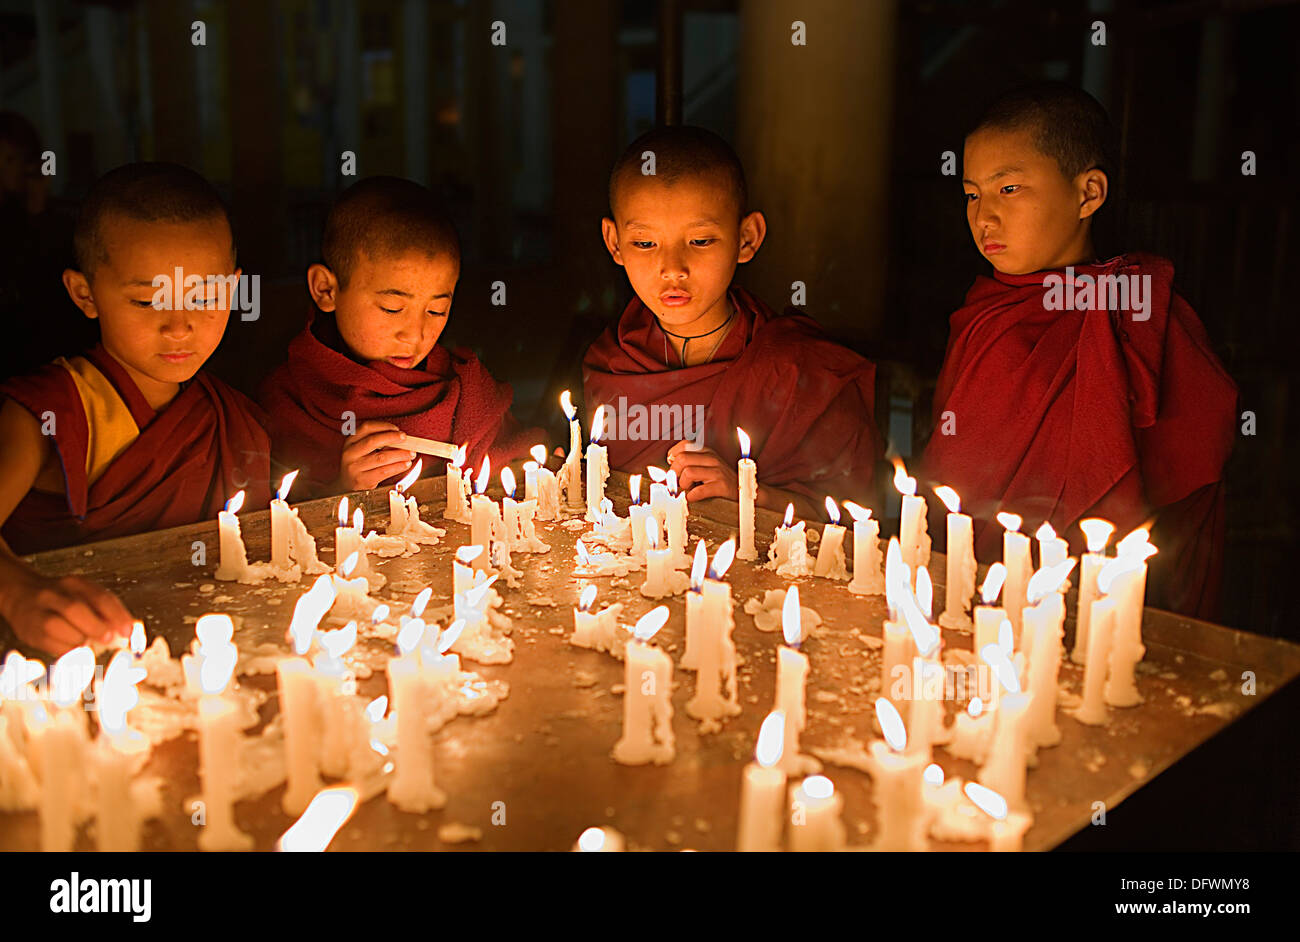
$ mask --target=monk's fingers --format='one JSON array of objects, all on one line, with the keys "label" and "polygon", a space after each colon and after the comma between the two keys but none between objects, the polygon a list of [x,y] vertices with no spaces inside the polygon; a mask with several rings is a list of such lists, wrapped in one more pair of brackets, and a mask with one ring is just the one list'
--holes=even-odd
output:
[{"label": "monk's fingers", "polygon": [[694,486],[685,493],[689,504],[700,500],[717,497],[734,497],[735,495],[731,493],[726,482],[722,480],[711,480]]},{"label": "monk's fingers", "polygon": [[708,448],[698,447],[692,442],[688,440],[682,440],[673,445],[668,451],[667,460],[676,470],[677,462],[685,457],[693,455],[702,455],[706,454],[718,458],[715,452]]},{"label": "monk's fingers", "polygon": [[707,465],[693,465],[678,472],[678,485],[680,490],[685,491],[693,486],[713,481],[723,480],[721,468]]},{"label": "monk's fingers", "polygon": [[679,487],[684,486],[684,482],[688,480],[699,480],[701,475],[725,474],[726,466],[714,456],[700,454],[696,455],[685,456],[673,465],[673,469],[678,479]]},{"label": "monk's fingers", "polygon": [[91,608],[106,628],[103,637],[109,638],[115,635],[129,636],[133,626],[133,617],[122,601],[113,593],[87,580],[76,577],[68,577],[64,582],[66,588]]},{"label": "monk's fingers", "polygon": [[48,617],[33,617],[22,621],[14,625],[14,631],[26,644],[58,657],[85,643],[85,639],[76,629],[61,618],[52,615]]},{"label": "monk's fingers", "polygon": [[389,478],[399,474],[408,469],[411,463],[408,459],[383,465],[365,472],[358,476],[358,487],[362,489],[371,489],[377,486]]},{"label": "monk's fingers", "polygon": [[392,446],[398,446],[405,439],[405,435],[399,429],[390,431],[380,431],[364,436],[354,436],[344,450],[344,455],[348,458],[359,457]]},{"label": "monk's fingers", "polygon": [[390,466],[408,468],[413,463],[415,456],[413,452],[399,449],[385,448],[356,457],[350,464],[350,468],[355,476],[381,468]]},{"label": "monk's fingers", "polygon": [[399,431],[398,426],[390,422],[378,420],[365,420],[357,426],[355,436],[364,436],[379,432],[390,431]]},{"label": "monk's fingers", "polygon": [[79,643],[100,639],[110,630],[110,626],[100,617],[93,607],[79,596],[64,596],[64,600],[53,609],[53,614],[62,618],[83,636]]}]

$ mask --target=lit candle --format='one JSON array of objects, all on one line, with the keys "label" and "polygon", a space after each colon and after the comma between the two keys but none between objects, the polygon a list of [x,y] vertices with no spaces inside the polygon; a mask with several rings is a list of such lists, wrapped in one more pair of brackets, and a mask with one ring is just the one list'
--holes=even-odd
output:
[{"label": "lit candle", "polygon": [[399,480],[388,493],[389,509],[389,519],[387,524],[386,531],[389,535],[403,535],[409,527],[407,507],[403,492],[419,477],[422,467],[422,459],[418,459],[406,476]]},{"label": "lit candle", "polygon": [[1020,645],[1023,620],[1023,609],[1027,603],[1026,590],[1031,573],[1030,538],[1018,532],[1023,519],[1018,515],[1001,511],[997,515],[998,521],[1005,527],[1003,551],[1003,562],[1006,568],[1006,575],[1003,590],[1003,606],[1013,627],[1016,646]]},{"label": "lit candle", "polygon": [[415,652],[424,632],[424,624],[418,619],[412,619],[398,636],[399,655],[388,662],[390,702],[396,714],[397,757],[395,770],[387,791],[390,802],[400,810],[415,813],[423,813],[446,806],[446,795],[434,782],[434,756],[431,737],[428,729],[431,693],[428,676]]},{"label": "lit candle", "polygon": [[658,522],[653,516],[648,505],[642,504],[640,498],[640,488],[643,477],[639,474],[634,474],[629,476],[629,486],[631,501],[629,508],[630,531],[632,542],[630,554],[633,558],[644,560],[647,544],[647,518],[655,520],[655,527]]},{"label": "lit candle", "polygon": [[824,500],[830,522],[824,526],[814,569],[814,574],[821,577],[842,580],[849,579],[843,548],[843,543],[846,533],[846,528],[839,525],[840,515],[838,505],[832,497],[828,496]]},{"label": "lit candle", "polygon": [[502,504],[502,509],[504,542],[508,551],[514,551],[517,543],[522,542],[522,527],[519,502],[514,500],[516,482],[512,469],[504,467],[500,475],[504,493]]},{"label": "lit candle", "polygon": [[[355,552],[358,556],[358,561],[356,566],[360,567],[360,557],[362,549],[362,538],[358,528],[353,527],[348,525],[348,498],[345,496],[340,499],[337,512],[338,525],[335,530],[335,570],[340,573],[342,564]],[[358,576],[363,575],[363,571],[357,571]]]},{"label": "lit candle", "polygon": [[994,732],[987,759],[977,775],[980,782],[1002,794],[1011,805],[1021,808],[1025,806],[1025,789],[1027,769],[1026,724],[1030,696],[1019,692],[1019,684],[1013,677],[1005,678],[999,673],[998,678],[1008,690],[1017,691],[1000,697],[997,706]]},{"label": "lit candle", "polygon": [[1064,562],[1069,554],[1068,542],[1057,535],[1055,530],[1047,520],[1035,532],[1035,537],[1039,543],[1039,569],[1049,569]]},{"label": "lit candle", "polygon": [[656,599],[678,594],[686,590],[690,580],[687,575],[672,568],[673,559],[671,551],[667,548],[659,549],[659,528],[657,519],[651,514],[645,518],[647,544],[646,559],[646,578],[640,589],[642,596]]},{"label": "lit candle", "polygon": [[578,605],[574,610],[574,631],[570,638],[570,643],[585,648],[596,648],[599,632],[599,619],[597,614],[591,611],[597,592],[595,584],[589,584],[581,592]]},{"label": "lit candle", "polygon": [[882,629],[883,643],[881,666],[880,691],[897,711],[907,711],[909,698],[907,677],[914,650],[912,635],[900,613],[901,600],[910,592],[906,564],[902,562],[901,548],[897,538],[891,538],[886,555],[885,572],[886,596],[889,612]]},{"label": "lit candle", "polygon": [[782,616],[783,636],[785,644],[778,647],[775,706],[785,717],[784,742],[780,764],[787,774],[799,774],[809,771],[820,771],[820,765],[815,759],[800,754],[799,740],[806,723],[805,685],[809,667],[808,657],[798,650],[803,640],[798,586],[789,586],[783,603]]},{"label": "lit candle", "polygon": [[826,776],[817,775],[806,778],[791,791],[791,813],[790,850],[796,852],[813,852],[842,851],[845,846],[845,830],[841,818],[844,798],[835,792],[833,784]]},{"label": "lit candle", "polygon": [[1124,562],[1116,560],[1103,567],[1097,577],[1098,591],[1103,594],[1090,604],[1088,648],[1083,684],[1082,702],[1074,713],[1075,719],[1087,725],[1103,725],[1108,716],[1105,704],[1104,693],[1109,655],[1115,623],[1115,613],[1118,600],[1106,594],[1111,586],[1112,579]]},{"label": "lit candle", "polygon": [[889,700],[883,697],[876,700],[875,710],[885,740],[873,742],[870,747],[874,797],[878,812],[877,838],[872,848],[879,851],[928,851],[926,831],[927,821],[923,799],[924,771],[929,761],[923,753],[907,751],[907,735],[902,718]]},{"label": "lit candle", "polygon": [[547,521],[559,519],[559,484],[554,473],[545,467],[546,459],[545,447],[539,444],[533,447],[530,452],[535,460],[537,467],[535,472],[536,484],[537,519]]},{"label": "lit candle", "polygon": [[289,632],[296,656],[277,662],[279,702],[285,739],[286,769],[286,786],[281,805],[284,811],[291,815],[301,815],[322,785],[318,770],[318,751],[321,723],[318,688],[311,666],[304,656],[311,646],[319,622],[333,602],[335,593],[332,581],[323,576],[296,603]]},{"label": "lit candle", "polygon": [[857,595],[880,595],[885,593],[885,583],[882,569],[883,557],[879,542],[879,522],[871,517],[871,510],[850,501],[845,501],[844,506],[854,518],[854,550],[853,577],[848,586],[849,591]]},{"label": "lit candle", "polygon": [[600,506],[605,496],[605,487],[609,474],[608,454],[607,447],[597,444],[604,430],[604,405],[598,407],[592,424],[590,440],[586,454],[587,507],[585,519],[592,523],[600,521]]},{"label": "lit candle", "polygon": [[333,609],[337,615],[344,618],[367,617],[373,612],[375,603],[368,596],[369,582],[362,576],[351,578],[357,566],[359,555],[355,550],[343,561],[339,574],[332,577],[332,584],[335,591]]},{"label": "lit candle", "polygon": [[490,566],[491,538],[495,521],[498,517],[496,503],[484,493],[490,474],[490,457],[486,457],[474,483],[475,494],[471,499],[471,544],[483,547],[484,552],[474,559],[474,568],[487,570]]},{"label": "lit candle", "polygon": [[789,503],[781,525],[776,529],[773,541],[769,548],[769,559],[767,567],[776,570],[780,575],[795,576],[809,574],[813,571],[808,561],[806,534],[804,520],[792,525],[793,515],[793,504]]},{"label": "lit candle", "polygon": [[569,390],[565,390],[560,397],[562,408],[569,422],[570,432],[570,447],[561,474],[561,485],[566,495],[567,504],[571,508],[578,508],[583,506],[583,497],[581,491],[581,448],[582,444],[581,429],[576,417],[576,411],[573,407]]},{"label": "lit candle", "polygon": [[969,701],[967,710],[956,715],[952,737],[947,750],[953,757],[969,760],[978,765],[984,761],[993,724],[993,713],[984,709],[982,698],[976,696]]},{"label": "lit candle", "polygon": [[698,541],[690,576],[690,587],[685,599],[686,619],[684,650],[679,666],[685,670],[696,670],[698,666],[699,639],[704,633],[705,608],[703,590],[705,575],[708,563],[706,542],[702,539]]},{"label": "lit candle", "polygon": [[1139,527],[1116,545],[1117,558],[1130,562],[1114,577],[1109,594],[1116,598],[1115,623],[1108,659],[1108,672],[1104,693],[1106,704],[1115,707],[1131,707],[1143,702],[1136,685],[1136,666],[1145,654],[1141,631],[1147,573],[1146,559],[1158,550],[1148,542],[1147,530]]},{"label": "lit candle", "polygon": [[[203,695],[199,702],[199,770],[206,821],[198,837],[199,849],[205,851],[235,851],[253,849],[253,838],[239,830],[234,821],[233,811],[239,764],[239,745],[242,738],[239,708],[225,693],[237,661],[237,650],[233,642],[222,645],[208,645],[200,655],[199,680]],[[228,620],[228,616],[211,616]]]},{"label": "lit candle", "polygon": [[685,549],[687,538],[687,528],[689,511],[686,496],[678,493],[676,471],[669,470],[665,477],[666,494],[661,501],[668,547],[672,563],[675,567],[685,556]]},{"label": "lit candle", "polygon": [[731,538],[719,548],[702,587],[703,603],[702,617],[697,619],[697,641],[698,663],[696,693],[684,706],[688,715],[702,721],[701,733],[718,731],[720,719],[740,714],[736,677],[736,651],[732,636],[734,621],[730,586],[721,580],[734,558],[735,542]]},{"label": "lit candle", "polygon": [[616,762],[627,765],[664,764],[672,761],[675,756],[675,739],[671,725],[673,710],[671,702],[672,662],[667,654],[650,646],[648,642],[667,620],[669,613],[666,606],[659,606],[643,616],[637,623],[626,648],[623,734],[614,747],[612,755]]},{"label": "lit candle", "polygon": [[750,458],[751,440],[742,428],[737,427],[737,434],[740,446],[741,456],[738,464],[739,514],[740,541],[737,556],[743,560],[757,560],[757,551],[755,545],[755,508],[757,493],[757,473],[755,461]]},{"label": "lit candle", "polygon": [[462,469],[467,456],[467,443],[459,447],[455,455],[446,465],[446,505],[443,518],[456,521],[465,522],[469,519],[469,483]]},{"label": "lit candle", "polygon": [[299,472],[296,470],[285,475],[270,506],[271,532],[272,543],[271,554],[271,566],[281,569],[288,569],[291,563],[290,554],[292,523],[290,510],[287,500],[288,493]]},{"label": "lit candle", "polygon": [[580,835],[573,848],[574,852],[625,852],[625,839],[616,829],[607,826],[598,828],[594,827],[588,828]]},{"label": "lit candle", "polygon": [[244,501],[245,492],[241,489],[226,503],[225,508],[218,514],[220,558],[219,564],[213,577],[222,581],[234,581],[245,577],[250,573],[244,544],[242,540],[237,514]]},{"label": "lit candle", "polygon": [[1061,734],[1055,722],[1065,609],[1064,599],[1058,590],[1074,566],[1075,560],[1067,558],[1049,569],[1039,569],[1029,581],[1027,595],[1031,605],[1025,609],[1025,637],[1033,639],[1029,649],[1028,683],[1031,700],[1026,725],[1026,744],[1029,749],[1054,746],[1060,742]]},{"label": "lit candle", "polygon": [[1010,810],[1006,799],[995,791],[975,783],[967,783],[965,793],[972,802],[993,819],[989,829],[991,852],[1017,852],[1022,850],[1024,833],[1032,825],[1033,819],[1026,811]]},{"label": "lit candle", "polygon": [[780,764],[784,738],[785,717],[778,709],[766,717],[760,729],[755,752],[755,761],[746,765],[743,772],[737,841],[737,850],[741,852],[774,852],[780,850],[783,821],[783,802],[787,777]]},{"label": "lit candle", "polygon": [[1001,623],[1007,616],[1004,609],[995,605],[999,593],[1003,588],[1007,571],[1005,566],[999,561],[989,567],[985,580],[981,588],[982,605],[975,607],[973,650],[978,653],[986,644],[996,644]]},{"label": "lit candle", "polygon": [[9,651],[0,670],[0,811],[37,810],[40,799],[40,788],[27,753],[29,716],[38,710],[44,715],[45,711],[38,703],[39,697],[32,683],[45,675],[44,665],[36,660],[28,660],[16,651]]},{"label": "lit candle", "polygon": [[48,702],[33,704],[28,721],[29,752],[40,775],[39,813],[40,823],[40,847],[42,851],[72,851],[81,814],[81,804],[87,760],[87,733],[81,703],[82,694],[92,679],[94,670],[94,654],[88,646],[82,646],[62,655],[51,670]]},{"label": "lit candle", "polygon": [[1092,606],[1098,595],[1097,578],[1107,559],[1105,553],[1106,545],[1114,529],[1113,523],[1096,518],[1080,520],[1079,525],[1085,536],[1088,551],[1082,555],[1077,610],[1075,639],[1070,659],[1077,664],[1084,664],[1088,661],[1089,643],[1089,627],[1091,622]]},{"label": "lit candle", "polygon": [[946,486],[940,486],[933,489],[950,511],[946,517],[947,537],[946,604],[939,621],[941,626],[953,629],[967,629],[971,628],[970,601],[975,589],[976,563],[973,547],[973,524],[970,516],[960,513],[960,498],[956,491]]},{"label": "lit candle", "polygon": [[127,725],[127,714],[139,701],[136,685],[145,678],[147,671],[135,665],[135,658],[128,652],[119,652],[110,662],[96,693],[101,734],[96,745],[96,840],[99,851],[133,852],[139,849],[139,832],[142,816],[132,793],[132,778],[150,754],[149,741]]},{"label": "lit candle", "polygon": [[356,788],[349,786],[340,786],[322,790],[314,796],[297,821],[281,836],[276,845],[276,850],[283,852],[324,852],[337,833],[351,817],[359,799],[359,794]]},{"label": "lit candle", "polygon": [[928,535],[927,506],[924,498],[916,495],[916,479],[907,475],[902,459],[896,456],[893,460],[895,468],[894,485],[901,495],[900,540],[903,562],[907,564],[914,587],[916,573],[920,566],[928,566],[932,541]]}]

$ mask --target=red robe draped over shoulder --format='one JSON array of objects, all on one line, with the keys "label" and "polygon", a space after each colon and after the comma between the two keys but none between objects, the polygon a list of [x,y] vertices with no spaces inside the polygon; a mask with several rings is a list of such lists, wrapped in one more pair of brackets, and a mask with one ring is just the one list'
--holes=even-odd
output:
[{"label": "red robe draped over shoulder", "polygon": [[25,407],[44,425],[52,412],[55,431],[51,439],[63,469],[66,493],[30,490],[4,524],[2,535],[14,551],[21,554],[214,519],[227,500],[238,490],[245,490],[245,507],[264,508],[270,499],[270,445],[260,410],[250,399],[213,377],[199,371],[161,411],[155,412],[124,368],[100,344],[83,356],[121,398],[139,433],[93,480],[88,472],[87,459],[96,432],[71,370],[56,362],[26,376],[12,378],[0,386],[0,393]]},{"label": "red robe draped over shoulder", "polygon": [[[1076,525],[1081,518],[1098,515],[1117,524],[1117,538],[1155,515],[1152,541],[1161,551],[1151,560],[1150,603],[1207,618],[1215,611],[1222,566],[1223,528],[1223,469],[1233,444],[1237,388],[1210,347],[1204,327],[1186,301],[1173,291],[1173,267],[1167,259],[1134,253],[1065,272],[980,276],[951,320],[950,340],[934,398],[934,431],[923,457],[924,479],[956,488],[966,509],[976,517],[977,556],[987,562],[1001,558],[999,509],[1023,515],[1030,533],[1045,519],[1079,551],[1082,541]],[[1101,290],[1091,310],[1060,310],[1044,279],[1053,273],[1063,280],[1056,293],[1087,291],[1101,276],[1139,276],[1146,308],[1130,293],[1127,307]]]},{"label": "red robe draped over shoulder", "polygon": [[[477,468],[488,454],[495,469],[526,453],[531,446],[545,440],[541,429],[523,429],[508,411],[514,395],[509,384],[497,382],[468,349],[449,350],[436,344],[424,362],[407,370],[379,360],[361,364],[346,355],[332,315],[316,312],[289,345],[287,361],[275,370],[260,389],[260,400],[267,414],[275,459],[287,467],[301,469],[303,479],[319,493],[338,478],[345,438],[342,432],[345,411],[354,413],[356,426],[369,419],[390,422],[406,433],[458,445],[468,444],[466,467]],[[425,476],[446,465],[441,460],[421,455]]]},{"label": "red robe draped over shoulder", "polygon": [[[667,448],[698,433],[691,417],[703,413],[703,444],[731,463],[741,457],[735,428],[742,427],[750,437],[760,482],[801,493],[817,503],[827,494],[868,503],[873,472],[879,449],[873,415],[875,367],[871,362],[831,340],[811,317],[789,310],[780,316],[744,289],[734,288],[728,294],[738,317],[710,362],[682,368],[667,365],[676,356],[652,312],[635,297],[616,322],[591,345],[584,359],[585,406],[591,416],[600,405],[608,406],[605,437],[611,466],[633,472],[665,463]],[[648,419],[656,409],[665,417],[669,407],[678,409],[682,425]]]}]

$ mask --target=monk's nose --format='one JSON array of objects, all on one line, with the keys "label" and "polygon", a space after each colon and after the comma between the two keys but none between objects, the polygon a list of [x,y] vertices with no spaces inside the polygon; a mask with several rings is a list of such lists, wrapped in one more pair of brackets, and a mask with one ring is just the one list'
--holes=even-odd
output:
[{"label": "monk's nose", "polygon": [[661,276],[666,280],[671,280],[677,277],[683,277],[688,274],[683,257],[676,253],[664,253],[661,259]]},{"label": "monk's nose", "polygon": [[192,328],[190,323],[189,312],[183,309],[169,311],[167,316],[162,325],[162,334],[166,337],[179,339],[184,337],[190,333]]}]

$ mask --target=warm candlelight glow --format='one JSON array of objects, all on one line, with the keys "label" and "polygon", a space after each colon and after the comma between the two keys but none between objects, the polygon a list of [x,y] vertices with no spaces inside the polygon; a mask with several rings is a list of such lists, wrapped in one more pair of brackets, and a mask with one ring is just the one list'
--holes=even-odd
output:
[{"label": "warm candlelight glow", "polygon": [[340,569],[341,574],[345,579],[349,578],[351,574],[359,563],[359,553],[353,550],[344,561]]},{"label": "warm candlelight glow", "polygon": [[633,632],[638,641],[645,642],[649,641],[667,621],[669,616],[668,606],[660,605],[641,617],[635,625]]},{"label": "warm candlelight glow", "polygon": [[915,478],[908,476],[901,457],[895,456],[892,460],[895,470],[893,482],[896,489],[905,496],[914,496],[916,492],[916,482]]},{"label": "warm candlelight glow", "polygon": [[755,757],[758,764],[765,768],[770,768],[779,762],[783,752],[785,729],[785,716],[783,711],[773,711],[763,720],[757,739]]},{"label": "warm candlelight glow", "polygon": [[997,641],[997,646],[1005,653],[1009,656],[1012,652],[1014,647],[1014,632],[1012,624],[1009,619],[1004,617],[999,626]]},{"label": "warm candlelight glow", "polygon": [[345,627],[337,630],[322,632],[320,636],[320,642],[326,657],[332,660],[339,660],[354,646],[357,639],[357,625],[356,621],[350,621]]},{"label": "warm candlelight glow", "polygon": [[1007,512],[999,512],[996,516],[997,520],[1009,531],[1018,531],[1023,521],[1019,515]]},{"label": "warm candlelight glow", "polygon": [[130,636],[129,645],[131,652],[137,656],[143,654],[146,646],[146,639],[145,630],[142,622],[137,620],[133,624],[132,632]]},{"label": "warm candlelight glow", "polygon": [[1108,521],[1098,518],[1088,518],[1080,521],[1079,526],[1085,536],[1088,552],[1098,554],[1103,553],[1110,538],[1115,529],[1113,524]]},{"label": "warm candlelight glow", "polygon": [[429,601],[431,600],[433,591],[431,586],[426,586],[417,594],[410,607],[410,613],[412,617],[422,617]]},{"label": "warm candlelight glow", "polygon": [[994,604],[1004,584],[1007,572],[1005,565],[1001,562],[996,562],[989,567],[981,591],[981,595],[984,605],[989,606]]},{"label": "warm candlelight glow", "polygon": [[972,698],[969,703],[967,709],[967,713],[973,718],[979,717],[983,710],[983,703],[981,698],[977,696]]},{"label": "warm candlelight glow", "polygon": [[1048,521],[1045,521],[1035,532],[1035,538],[1040,541],[1045,541],[1057,538],[1056,532]]},{"label": "warm candlelight glow", "polygon": [[736,545],[734,536],[723,543],[716,552],[712,563],[709,568],[709,576],[716,581],[721,580],[728,570],[735,557]]},{"label": "warm candlelight glow", "polygon": [[488,591],[500,576],[492,576],[492,577],[477,585],[465,591],[463,595],[465,602],[470,608],[474,608],[478,606],[486,596]]},{"label": "warm candlelight glow", "polygon": [[352,520],[353,521],[352,526],[359,534],[362,533],[364,525],[364,514],[361,507],[356,507],[353,513]]},{"label": "warm candlelight glow", "polygon": [[425,629],[425,623],[420,618],[413,618],[405,621],[396,638],[396,643],[399,653],[403,655],[409,655],[416,648],[423,636]]},{"label": "warm candlelight glow", "polygon": [[852,501],[845,500],[843,504],[853,518],[855,522],[864,522],[870,519],[872,512],[870,508],[864,508]]},{"label": "warm candlelight glow", "polygon": [[938,787],[942,785],[945,779],[943,769],[936,763],[932,763],[927,766],[923,772],[923,780],[928,784],[934,787]]},{"label": "warm candlelight glow", "polygon": [[575,542],[575,554],[580,565],[585,566],[589,565],[591,560],[584,543],[580,539]]},{"label": "warm candlelight glow", "polygon": [[825,497],[825,504],[830,523],[838,525],[840,521],[840,512],[837,504],[831,496]]},{"label": "warm candlelight glow", "polygon": [[474,560],[485,550],[481,545],[469,545],[458,548],[455,555],[456,561],[466,566],[471,565]]},{"label": "warm candlelight glow", "polygon": [[567,419],[571,421],[575,418],[576,412],[571,399],[571,394],[569,390],[564,390],[560,396],[560,403],[563,411]]},{"label": "warm candlelight glow", "polygon": [[460,445],[451,461],[452,466],[459,469],[464,466],[467,456],[467,443]]},{"label": "warm candlelight glow", "polygon": [[483,494],[490,478],[491,465],[490,456],[485,456],[484,461],[474,483],[474,489],[476,494]]},{"label": "warm candlelight glow", "polygon": [[337,512],[338,528],[346,528],[348,525],[348,498],[345,496],[340,499]]},{"label": "warm candlelight glow", "polygon": [[678,479],[675,471],[670,469],[666,474],[665,479],[665,484],[670,495],[676,496],[678,489]]},{"label": "warm candlelight glow", "polygon": [[993,668],[995,675],[1004,688],[1011,693],[1020,693],[1019,679],[1016,671],[1009,659],[1008,652],[1000,645],[988,644],[983,647],[979,653],[982,660]]},{"label": "warm candlelight glow", "polygon": [[830,779],[821,775],[814,775],[805,778],[802,784],[804,793],[810,798],[817,800],[823,800],[831,798],[834,793],[834,786]]},{"label": "warm candlelight glow", "polygon": [[368,703],[364,711],[368,719],[372,723],[376,723],[381,721],[387,712],[388,704],[388,696],[382,695]]},{"label": "warm candlelight glow", "polygon": [[905,725],[895,706],[886,697],[879,697],[875,702],[876,715],[884,737],[889,746],[896,752],[902,752],[906,747],[907,738]]},{"label": "warm candlelight glow", "polygon": [[16,651],[10,651],[0,672],[0,699],[19,700],[25,698],[26,687],[45,674],[45,666],[36,659],[28,660]]},{"label": "warm candlelight glow", "polygon": [[1063,584],[1076,563],[1075,559],[1071,557],[1055,566],[1036,571],[1030,579],[1027,588],[1027,600],[1030,604],[1034,604],[1049,593],[1057,590]]},{"label": "warm candlelight glow", "polygon": [[310,589],[299,598],[296,604],[289,629],[289,636],[296,654],[300,656],[306,653],[310,647],[318,624],[333,603],[336,593],[333,581],[328,575],[322,575],[315,582]]},{"label": "warm candlelight glow", "polygon": [[590,827],[583,831],[578,840],[578,846],[581,852],[601,852],[606,844],[606,833],[600,828]]},{"label": "warm candlelight glow", "polygon": [[588,612],[593,604],[597,594],[597,588],[594,584],[590,584],[581,591],[579,599],[579,610],[583,612]]},{"label": "warm candlelight glow", "polygon": [[100,726],[111,733],[120,733],[125,729],[127,713],[139,703],[139,697],[136,687],[147,675],[146,669],[134,666],[134,658],[128,652],[118,652],[109,663],[99,687],[97,697]]},{"label": "warm candlelight glow", "polygon": [[402,478],[396,483],[395,488],[399,493],[403,493],[419,478],[422,468],[422,457],[415,462],[410,472]]},{"label": "warm candlelight glow", "polygon": [[225,511],[232,514],[237,514],[242,507],[245,497],[245,492],[241,489],[232,497],[226,502]]},{"label": "warm candlelight glow", "polygon": [[539,467],[545,466],[547,460],[547,456],[545,446],[541,444],[536,444],[530,450],[530,454]]},{"label": "warm candlelight glow", "polygon": [[385,621],[388,617],[390,613],[390,609],[387,604],[381,603],[374,610],[371,615],[371,619],[372,625],[377,625]]},{"label": "warm candlelight glow", "polygon": [[783,602],[782,615],[783,636],[786,644],[793,648],[797,648],[803,640],[801,611],[797,586],[790,586],[787,591]]},{"label": "warm candlelight glow", "polygon": [[787,505],[783,521],[783,526],[788,527],[792,525],[794,510],[792,502]]},{"label": "warm candlelight glow", "polygon": [[200,652],[219,648],[230,644],[233,638],[234,628],[233,621],[228,615],[222,614],[210,613],[199,617],[196,623],[195,632],[200,644]]},{"label": "warm candlelight glow", "polygon": [[956,491],[950,487],[945,485],[941,485],[934,488],[934,492],[941,500],[951,513],[960,513],[960,498]]},{"label": "warm candlelight glow", "polygon": [[466,621],[462,618],[452,622],[442,634],[438,641],[437,650],[440,655],[445,655],[448,650],[455,644],[463,632],[466,626]]},{"label": "warm candlelight glow", "polygon": [[1136,554],[1144,547],[1149,545],[1149,525],[1144,525],[1132,531],[1116,544],[1116,556]]},{"label": "warm candlelight glow", "polygon": [[922,614],[928,619],[932,616],[933,594],[933,585],[926,566],[920,566],[918,570],[916,582],[916,598]]},{"label": "warm candlelight glow", "polygon": [[650,550],[658,550],[659,528],[658,520],[652,515],[647,515],[645,519],[645,527],[647,538],[647,545]]},{"label": "warm candlelight glow", "polygon": [[516,485],[516,480],[513,471],[508,467],[504,467],[501,471],[500,475],[504,491],[507,497],[514,497]]},{"label": "warm candlelight glow", "polygon": [[200,670],[200,685],[204,693],[210,695],[219,695],[223,693],[230,682],[237,660],[237,650],[233,644],[228,644],[211,651],[202,652]]},{"label": "warm candlelight glow", "polygon": [[656,466],[647,466],[647,471],[653,483],[662,483],[666,480],[667,472]]},{"label": "warm candlelight glow", "polygon": [[906,564],[902,561],[901,550],[901,545],[896,537],[891,537],[887,548],[885,568],[886,598],[890,608],[897,608],[900,600],[909,590],[910,575]]},{"label": "warm candlelight glow", "polygon": [[995,791],[975,782],[967,782],[963,789],[968,798],[978,807],[997,820],[1001,820],[1005,818],[1008,812],[1008,805],[1004,797]]},{"label": "warm candlelight glow", "polygon": [[751,440],[747,433],[741,427],[736,428],[742,458],[749,458],[751,447]]},{"label": "warm candlelight glow", "polygon": [[629,476],[629,488],[631,496],[631,501],[634,506],[640,504],[640,495],[642,475],[638,474],[634,474]]},{"label": "warm candlelight glow", "polygon": [[698,591],[703,583],[708,559],[705,541],[701,538],[697,544],[697,548],[694,555],[691,573],[691,588]]},{"label": "warm candlelight glow", "polygon": [[358,799],[358,791],[348,785],[321,790],[312,800],[300,818],[281,836],[276,846],[277,850],[284,852],[323,852],[354,812]]},{"label": "warm candlelight glow", "polygon": [[929,623],[922,611],[918,602],[909,594],[903,594],[899,608],[902,614],[919,652],[923,655],[928,655],[940,641],[940,635],[937,629]]},{"label": "warm candlelight glow", "polygon": [[594,444],[598,443],[604,430],[604,415],[605,407],[602,405],[597,408],[596,413],[593,419],[590,437],[590,441]]},{"label": "warm candlelight glow", "polygon": [[297,469],[285,475],[277,491],[277,497],[281,500],[286,500],[289,492],[299,472]]},{"label": "warm candlelight glow", "polygon": [[1104,595],[1109,593],[1115,579],[1121,575],[1137,569],[1149,555],[1157,550],[1149,544],[1143,544],[1151,551],[1147,554],[1127,553],[1122,553],[1110,560],[1103,566],[1098,574],[1097,583],[1099,591]]}]

